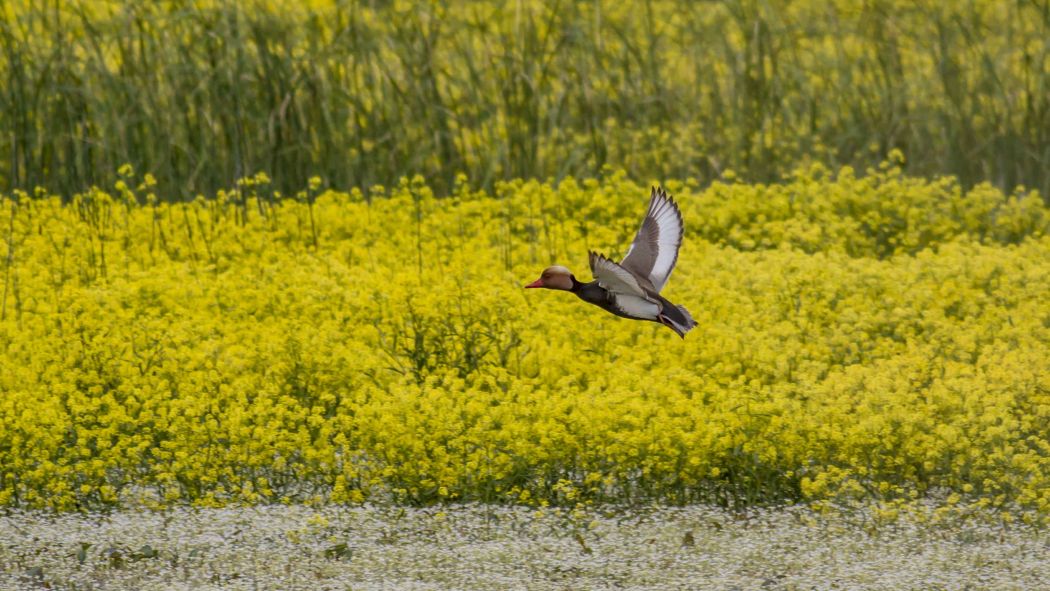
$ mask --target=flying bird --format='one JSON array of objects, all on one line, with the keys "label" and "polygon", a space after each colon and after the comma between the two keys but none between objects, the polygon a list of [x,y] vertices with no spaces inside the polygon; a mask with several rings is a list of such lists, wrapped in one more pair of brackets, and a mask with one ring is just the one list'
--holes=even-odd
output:
[{"label": "flying bird", "polygon": [[555,265],[545,269],[539,278],[524,288],[542,288],[569,291],[588,303],[594,304],[618,316],[626,318],[658,322],[672,329],[682,338],[696,323],[684,306],[674,304],[659,294],[675,266],[684,231],[682,216],[675,201],[661,188],[653,187],[646,215],[625,257],[618,263],[596,252],[589,252],[589,261],[594,280],[588,283],[579,282],[567,267]]}]

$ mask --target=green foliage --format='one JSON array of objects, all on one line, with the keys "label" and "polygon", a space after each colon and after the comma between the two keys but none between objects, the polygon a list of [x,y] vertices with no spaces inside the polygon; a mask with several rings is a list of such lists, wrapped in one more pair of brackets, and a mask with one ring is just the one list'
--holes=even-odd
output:
[{"label": "green foliage", "polygon": [[921,176],[954,175],[965,189],[985,180],[1009,192],[1020,183],[1050,196],[1050,7],[1046,2],[889,0],[676,2],[667,0],[412,2],[241,0],[232,2],[20,1],[5,2],[0,27],[0,190],[42,186],[66,196],[93,184],[110,186],[114,169],[125,162],[155,174],[165,197],[174,199],[212,193],[259,169],[271,172],[277,190],[290,193],[318,173],[339,187],[391,185],[401,176],[422,173],[440,196],[449,192],[458,171],[485,189],[504,179],[593,176],[606,165],[625,169],[632,178],[696,178],[705,184],[733,171],[743,179],[770,183],[809,161],[864,170],[896,148],[908,155],[908,173]]}]

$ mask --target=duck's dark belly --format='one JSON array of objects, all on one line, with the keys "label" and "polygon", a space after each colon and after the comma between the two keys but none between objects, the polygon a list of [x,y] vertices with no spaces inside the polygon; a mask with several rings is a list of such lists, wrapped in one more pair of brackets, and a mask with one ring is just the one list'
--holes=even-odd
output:
[{"label": "duck's dark belly", "polygon": [[[624,318],[634,319],[649,320],[660,322],[658,318],[632,316],[625,313],[616,306],[612,295],[605,289],[598,285],[597,281],[584,284],[578,284],[579,286],[574,292],[580,299],[600,307],[611,313]],[[682,312],[678,307],[658,293],[648,292],[647,296],[659,304],[660,314],[665,316],[683,326],[691,326],[695,323]]]},{"label": "duck's dark belly", "polygon": [[615,304],[612,295],[605,289],[600,286],[597,281],[591,281],[593,282],[580,284],[578,289],[574,291],[578,297],[584,301],[598,306],[611,313],[624,318],[635,319],[640,319],[629,315],[620,310]]}]

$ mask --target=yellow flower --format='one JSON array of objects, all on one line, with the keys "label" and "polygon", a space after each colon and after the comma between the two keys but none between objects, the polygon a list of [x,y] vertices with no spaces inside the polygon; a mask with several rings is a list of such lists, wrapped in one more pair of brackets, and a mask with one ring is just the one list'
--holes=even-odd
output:
[{"label": "yellow flower", "polygon": [[[1039,195],[1007,196],[985,185],[966,191],[950,182],[806,167],[781,184],[716,183],[703,190],[676,182],[687,233],[666,297],[688,306],[700,325],[685,341],[670,338],[663,326],[620,320],[563,294],[520,289],[549,263],[566,264],[584,281],[588,248],[622,256],[647,191],[613,170],[601,180],[506,181],[492,193],[463,186],[452,199],[438,198],[422,177],[364,194],[327,191],[308,201],[227,193],[184,203],[123,201],[98,188],[65,203],[55,195],[14,201],[12,286],[0,324],[0,476],[0,504],[63,509],[110,504],[146,490],[158,507],[177,503],[362,502],[392,497],[421,505],[450,499],[513,502],[541,507],[643,499],[684,502],[804,499],[822,509],[872,496],[885,504],[945,491],[947,512],[985,506],[1044,515],[1050,505],[1049,374],[1050,330],[1043,321],[1050,282],[1050,213]],[[881,518],[891,520],[899,506],[887,504]],[[256,173],[246,187],[269,182]]]}]

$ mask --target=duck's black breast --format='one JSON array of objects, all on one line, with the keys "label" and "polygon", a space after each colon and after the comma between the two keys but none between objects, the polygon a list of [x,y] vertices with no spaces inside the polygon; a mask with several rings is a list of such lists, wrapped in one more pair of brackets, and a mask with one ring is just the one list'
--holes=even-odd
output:
[{"label": "duck's black breast", "polygon": [[573,278],[573,287],[572,292],[584,301],[598,306],[607,311],[621,317],[634,319],[635,318],[622,312],[614,303],[613,295],[607,290],[599,285],[597,280],[587,283],[582,283],[577,281]]}]

